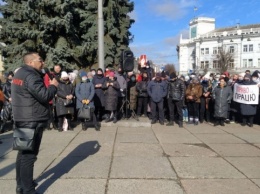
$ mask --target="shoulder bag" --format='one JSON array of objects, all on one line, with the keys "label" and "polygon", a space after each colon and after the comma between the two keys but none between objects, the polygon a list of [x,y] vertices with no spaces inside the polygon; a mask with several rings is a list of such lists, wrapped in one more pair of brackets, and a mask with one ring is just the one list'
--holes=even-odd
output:
[{"label": "shoulder bag", "polygon": [[26,151],[32,151],[34,150],[35,138],[34,139],[35,135],[36,129],[24,128],[15,128],[13,134],[14,139],[13,144],[13,150]]}]

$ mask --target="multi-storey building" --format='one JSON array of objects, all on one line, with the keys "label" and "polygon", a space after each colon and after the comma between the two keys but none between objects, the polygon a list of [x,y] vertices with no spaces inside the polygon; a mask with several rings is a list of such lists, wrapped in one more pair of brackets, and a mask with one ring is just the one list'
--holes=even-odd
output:
[{"label": "multi-storey building", "polygon": [[229,52],[232,56],[232,60],[229,61],[228,67],[229,67],[228,71],[233,72],[243,72],[247,69],[253,71],[260,68],[260,24],[255,24],[251,25],[241,26],[238,24],[234,27],[221,28],[215,29],[215,18],[198,17],[200,18],[195,18],[190,21],[189,39],[180,38],[179,53],[179,68],[180,74],[186,74],[195,71],[203,72],[206,68],[207,69],[212,72],[219,72],[221,68],[218,62],[218,55],[221,49],[225,52]]}]

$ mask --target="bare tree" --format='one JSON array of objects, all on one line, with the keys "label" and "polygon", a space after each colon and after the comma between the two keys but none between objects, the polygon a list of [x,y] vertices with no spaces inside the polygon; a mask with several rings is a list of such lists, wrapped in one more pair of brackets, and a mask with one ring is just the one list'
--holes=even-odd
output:
[{"label": "bare tree", "polygon": [[170,74],[174,72],[176,73],[176,69],[174,64],[167,64],[166,66],[165,64],[164,71],[169,73]]},{"label": "bare tree", "polygon": [[234,60],[234,56],[232,52],[231,54],[230,51],[225,49],[225,47],[223,47],[219,50],[219,54],[217,56],[218,62],[220,69],[220,73],[222,73],[228,70],[229,68],[230,62]]}]

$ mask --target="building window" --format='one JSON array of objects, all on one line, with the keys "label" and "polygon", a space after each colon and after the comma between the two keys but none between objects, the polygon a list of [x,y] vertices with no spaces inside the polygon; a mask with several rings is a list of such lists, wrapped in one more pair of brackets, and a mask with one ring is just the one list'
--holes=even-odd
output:
[{"label": "building window", "polygon": [[201,67],[199,68],[204,69],[205,68],[204,63],[204,61],[201,61]]},{"label": "building window", "polygon": [[205,69],[208,69],[209,67],[209,61],[205,61]]},{"label": "building window", "polygon": [[217,50],[218,54],[219,54],[222,49],[222,47],[218,47],[218,52]]},{"label": "building window", "polygon": [[234,46],[230,46],[229,51],[230,53],[234,53]]},{"label": "building window", "polygon": [[243,67],[247,67],[247,59],[243,59]]},{"label": "building window", "polygon": [[234,60],[231,60],[229,63],[229,67],[230,69],[234,69]]},{"label": "building window", "polygon": [[201,51],[201,55],[204,55],[204,48],[202,48]]},{"label": "building window", "polygon": [[253,67],[253,59],[248,59],[248,67]]},{"label": "building window", "polygon": [[249,47],[249,52],[253,52],[253,44],[250,44]]},{"label": "building window", "polygon": [[218,61],[213,61],[213,67],[214,69],[218,69],[219,68],[219,64]]},{"label": "building window", "polygon": [[244,45],[243,48],[243,52],[248,52],[248,45]]},{"label": "building window", "polygon": [[205,48],[205,54],[209,54],[209,48]]},{"label": "building window", "polygon": [[218,52],[218,48],[217,47],[213,47],[213,54],[217,54]]}]

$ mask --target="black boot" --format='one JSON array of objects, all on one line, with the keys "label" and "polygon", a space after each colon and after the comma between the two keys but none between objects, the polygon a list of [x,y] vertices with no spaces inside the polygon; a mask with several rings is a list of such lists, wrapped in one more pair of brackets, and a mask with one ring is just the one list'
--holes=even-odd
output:
[{"label": "black boot", "polygon": [[165,125],[167,126],[173,126],[174,125],[173,121],[168,121],[170,122]]},{"label": "black boot", "polygon": [[86,126],[84,122],[82,122],[82,130],[85,131],[87,130]]},{"label": "black boot", "polygon": [[6,122],[3,122],[0,127],[0,134],[1,134],[5,132],[4,126],[5,128]]},{"label": "black boot", "polygon": [[243,118],[242,121],[241,126],[246,126],[246,118]]},{"label": "black boot", "polygon": [[253,127],[254,116],[250,116],[252,117],[249,117],[249,124],[248,125],[249,127]]},{"label": "black boot", "polygon": [[215,118],[215,121],[214,126],[218,126],[220,124],[219,119]]},{"label": "black boot", "polygon": [[224,121],[224,119],[220,119],[220,124],[221,126],[225,126]]},{"label": "black boot", "polygon": [[100,125],[101,124],[98,123],[94,124],[94,126],[96,131],[100,131]]}]

